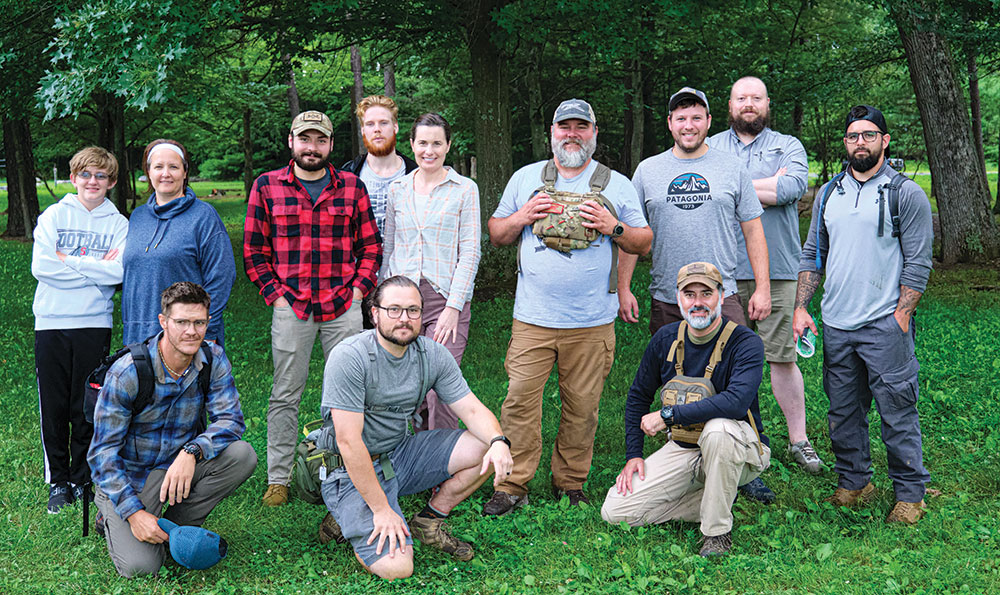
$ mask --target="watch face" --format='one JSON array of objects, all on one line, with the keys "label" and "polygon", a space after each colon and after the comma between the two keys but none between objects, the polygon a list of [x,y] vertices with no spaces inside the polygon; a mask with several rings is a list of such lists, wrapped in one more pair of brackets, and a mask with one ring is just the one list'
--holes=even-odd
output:
[{"label": "watch face", "polygon": [[624,232],[624,228],[623,226],[619,224],[614,228],[613,235],[616,237],[621,236]]}]

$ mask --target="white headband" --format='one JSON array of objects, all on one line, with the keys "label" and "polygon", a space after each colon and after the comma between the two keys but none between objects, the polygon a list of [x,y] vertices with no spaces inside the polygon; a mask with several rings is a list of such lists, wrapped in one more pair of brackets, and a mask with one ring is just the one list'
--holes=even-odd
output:
[{"label": "white headband", "polygon": [[187,163],[184,154],[181,148],[174,144],[170,143],[160,143],[154,146],[148,151],[147,165],[151,163],[152,157],[155,152],[160,149],[168,149],[174,152],[181,158],[186,167]]}]

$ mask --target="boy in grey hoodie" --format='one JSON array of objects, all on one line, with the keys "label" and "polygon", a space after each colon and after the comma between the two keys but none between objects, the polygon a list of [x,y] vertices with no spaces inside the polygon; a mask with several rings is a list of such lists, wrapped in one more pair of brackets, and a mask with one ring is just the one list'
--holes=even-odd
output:
[{"label": "boy in grey hoodie", "polygon": [[129,224],[106,195],[117,181],[118,165],[114,156],[102,148],[88,147],[75,154],[70,162],[71,180],[77,191],[69,194],[40,214],[35,231],[31,273],[39,281],[34,298],[36,375],[38,384],[41,433],[45,467],[45,479],[50,485],[47,512],[54,514],[62,507],[84,497],[93,498],[89,492],[90,471],[86,458],[93,429],[83,416],[84,384],[88,375],[109,351],[113,308],[112,297],[123,276],[122,254]]}]

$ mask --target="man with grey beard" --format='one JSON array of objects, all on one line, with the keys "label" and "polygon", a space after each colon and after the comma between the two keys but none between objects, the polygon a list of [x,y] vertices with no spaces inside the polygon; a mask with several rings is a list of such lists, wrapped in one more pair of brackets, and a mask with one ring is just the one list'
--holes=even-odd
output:
[{"label": "man with grey beard", "polygon": [[[505,364],[510,380],[501,415],[501,425],[512,443],[513,473],[499,485],[482,512],[487,515],[501,515],[527,503],[527,484],[535,475],[541,456],[542,392],[555,362],[558,366],[561,414],[551,465],[553,493],[558,498],[565,494],[572,505],[590,501],[581,489],[589,473],[598,418],[598,403],[615,354],[614,320],[618,309],[612,265],[613,249],[637,255],[647,252],[653,239],[635,190],[626,178],[593,160],[598,134],[594,112],[587,101],[572,99],[562,102],[555,111],[551,128],[553,159],[530,164],[517,171],[508,183],[498,207],[487,225],[494,246],[517,244],[519,268],[511,336]],[[534,222],[563,207],[543,189],[552,186],[557,192],[582,194],[599,190],[614,212],[589,199],[579,208],[582,227],[598,231],[597,238],[585,247],[564,251],[551,248],[532,229]]]},{"label": "man with grey beard", "polygon": [[[626,464],[607,494],[601,516],[610,523],[626,522],[633,526],[663,523],[672,520],[699,522],[703,540],[699,554],[706,557],[727,554],[732,546],[733,504],[739,486],[747,484],[769,466],[770,454],[767,437],[760,434],[761,422],[757,393],[761,380],[764,350],[761,339],[745,326],[727,320],[722,313],[724,278],[713,264],[696,261],[680,268],[677,279],[678,304],[683,320],[660,327],[648,345],[627,397],[625,412]],[[644,436],[654,436],[670,428],[669,442],[647,458],[643,456]],[[656,403],[654,411],[649,411],[654,398],[659,399],[674,390],[678,398]],[[683,392],[700,394],[701,400],[680,397]]]},{"label": "man with grey beard", "polygon": [[[770,101],[765,83],[756,77],[742,77],[733,84],[729,102],[729,129],[708,138],[707,145],[735,154],[747,168],[763,211],[761,219],[768,248],[772,313],[761,321],[750,320],[748,325],[764,340],[766,360],[770,368],[772,390],[786,420],[788,431],[787,456],[809,473],[820,474],[822,462],[806,435],[803,377],[796,363],[797,356],[792,331],[792,320],[801,241],[799,227],[798,202],[808,187],[808,167],[807,154],[800,141],[792,136],[779,133],[770,128]],[[757,287],[746,249],[738,243],[739,254],[736,275],[738,293],[745,305]]]}]

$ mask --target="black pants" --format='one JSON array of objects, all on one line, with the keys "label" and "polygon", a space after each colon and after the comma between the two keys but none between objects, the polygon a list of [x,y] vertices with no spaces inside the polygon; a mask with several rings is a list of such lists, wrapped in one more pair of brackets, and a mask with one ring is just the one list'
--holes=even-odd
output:
[{"label": "black pants", "polygon": [[40,422],[45,466],[45,478],[48,483],[71,482],[77,484],[89,482],[91,473],[86,459],[93,431],[92,425],[86,422],[83,409],[84,388],[87,377],[108,353],[110,345],[111,330],[106,328],[84,328],[80,329],[44,330],[35,332],[36,375],[39,393]]}]

